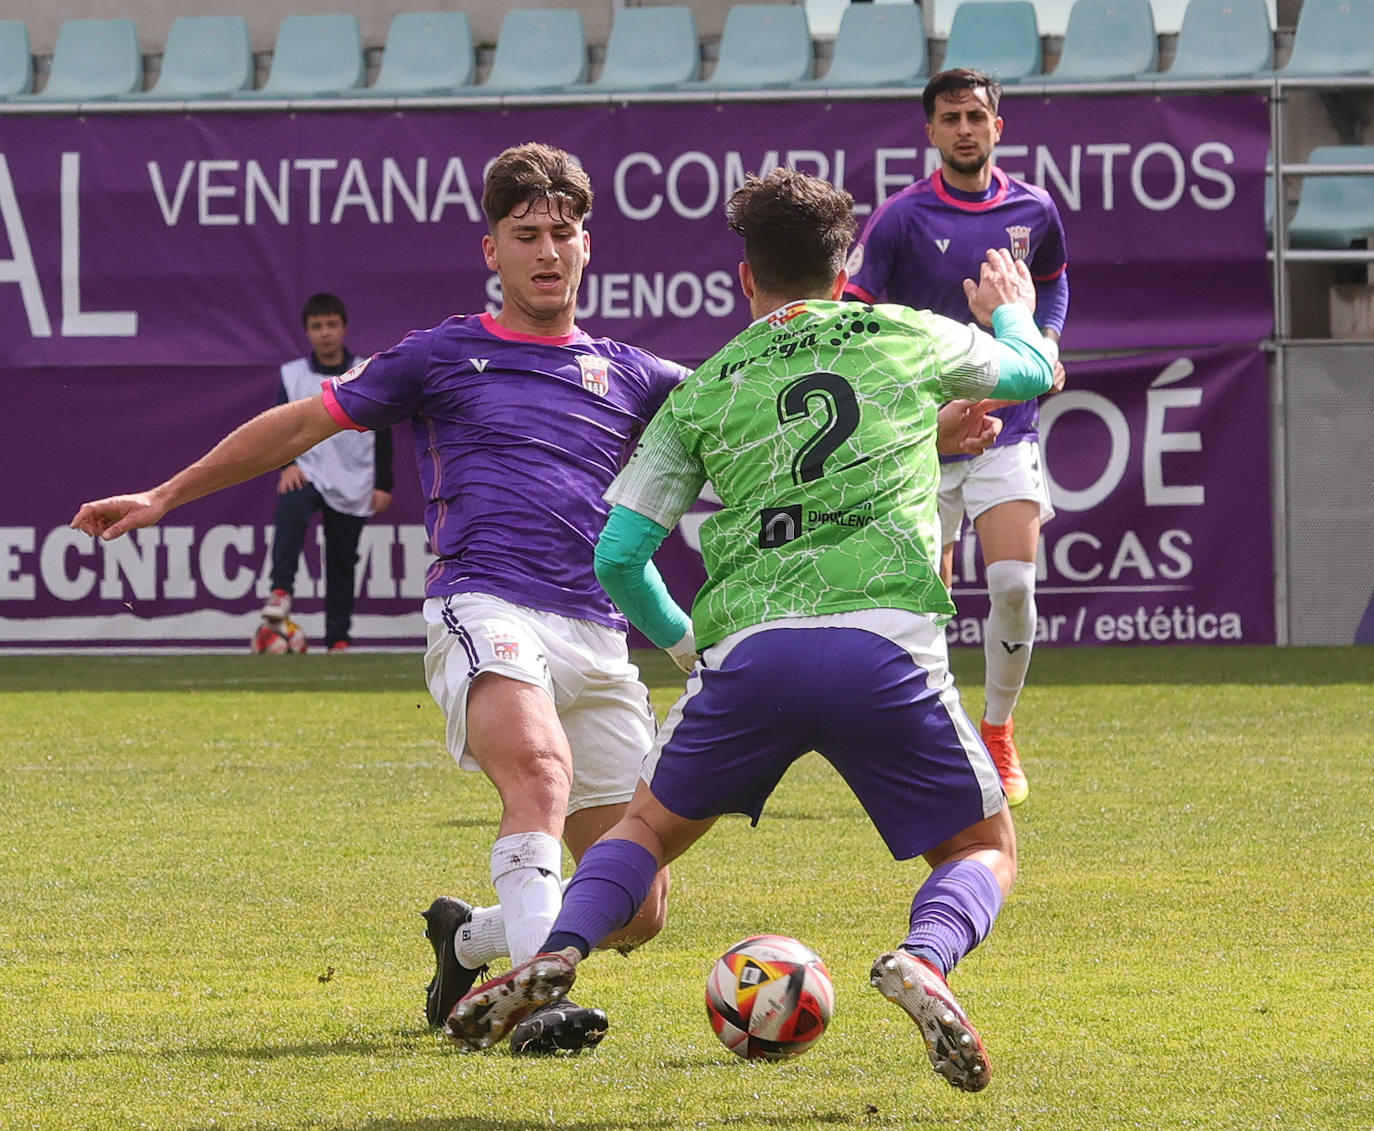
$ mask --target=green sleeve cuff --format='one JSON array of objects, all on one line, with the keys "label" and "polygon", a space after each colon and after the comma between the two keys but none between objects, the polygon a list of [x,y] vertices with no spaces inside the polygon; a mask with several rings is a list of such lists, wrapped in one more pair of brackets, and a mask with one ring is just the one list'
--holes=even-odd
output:
[{"label": "green sleeve cuff", "polygon": [[1054,365],[1050,347],[1029,311],[1021,304],[1004,304],[994,310],[992,320],[998,346],[1000,376],[998,384],[989,395],[995,399],[1014,401],[1028,400],[1048,392],[1053,383]]},{"label": "green sleeve cuff", "polygon": [[691,618],[673,600],[651,558],[670,531],[648,517],[621,505],[614,505],[597,543],[594,562],[596,575],[606,592],[631,622],[657,647],[666,648],[679,642],[691,628]]}]

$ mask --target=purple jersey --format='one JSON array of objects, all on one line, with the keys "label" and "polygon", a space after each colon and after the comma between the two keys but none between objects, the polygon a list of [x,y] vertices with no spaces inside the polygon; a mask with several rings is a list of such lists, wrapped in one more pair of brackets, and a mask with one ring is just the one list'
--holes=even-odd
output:
[{"label": "purple jersey", "polygon": [[451,317],[433,329],[412,332],[401,342],[324,385],[324,403],[340,425],[364,431],[411,420],[430,545],[437,558],[426,577],[427,596],[479,591],[540,610],[588,620],[623,630],[627,624],[593,576],[593,546],[610,509],[602,496],[620,468],[635,438],[688,370],[636,348],[576,331],[565,337],[539,337],[509,332],[487,314]]},{"label": "purple jersey", "polygon": [[[964,193],[946,184],[941,169],[892,196],[874,211],[850,257],[847,294],[867,302],[888,301],[934,312],[966,323],[971,317],[962,284],[965,278],[976,278],[989,248],[1006,248],[1015,258],[1026,261],[1037,288],[1036,322],[1044,329],[1062,332],[1068,304],[1065,239],[1057,208],[1044,189],[1010,178],[994,165],[992,185],[982,194]],[[1038,402],[1033,401],[996,411],[1005,423],[997,443],[1038,439]]]}]

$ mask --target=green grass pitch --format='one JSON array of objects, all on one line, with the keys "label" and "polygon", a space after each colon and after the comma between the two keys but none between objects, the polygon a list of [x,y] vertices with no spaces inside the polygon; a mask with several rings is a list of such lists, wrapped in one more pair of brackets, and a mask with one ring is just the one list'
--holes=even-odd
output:
[{"label": "green grass pitch", "polygon": [[[1374,1127],[1374,649],[1041,650],[1016,717],[1032,793],[1018,813],[1022,876],[992,936],[950,979],[987,1041],[996,1075],[985,1093],[966,1097],[934,1077],[908,1021],[866,985],[872,956],[900,940],[923,863],[893,863],[835,774],[811,755],[783,780],[758,829],[729,819],[676,866],[668,928],[634,956],[598,955],[585,965],[575,996],[608,1009],[612,1032],[596,1053],[553,1061],[457,1052],[424,1028],[422,1002],[432,963],[417,912],[444,891],[486,903],[495,796],[481,775],[460,772],[442,748],[440,717],[422,685],[419,656],[0,657],[0,1127],[412,1131],[888,1128],[1089,1131],[1109,1129],[1366,1129]],[[794,934],[826,957],[839,994],[832,1027],[814,1051],[788,1064],[747,1064],[726,1053],[706,1027],[702,985],[712,959],[740,937],[759,930]],[[681,683],[657,653],[642,658],[661,718]],[[981,658],[960,650],[954,660],[971,715],[981,708]]]}]

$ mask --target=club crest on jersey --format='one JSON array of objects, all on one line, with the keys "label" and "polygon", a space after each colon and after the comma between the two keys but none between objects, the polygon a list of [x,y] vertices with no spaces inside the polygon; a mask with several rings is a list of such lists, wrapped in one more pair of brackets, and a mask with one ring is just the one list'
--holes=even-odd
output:
[{"label": "club crest on jersey", "polygon": [[1009,227],[1006,230],[1009,240],[1009,250],[1014,259],[1024,261],[1029,257],[1031,250],[1030,242],[1031,238],[1031,229],[1027,226],[1018,225]]},{"label": "club crest on jersey", "polygon": [[349,382],[360,376],[371,361],[371,355],[369,357],[359,362],[339,377],[336,382],[338,384],[344,384]]},{"label": "club crest on jersey", "polygon": [[517,661],[519,654],[519,643],[515,638],[503,635],[491,635],[490,641],[494,657],[499,660],[508,661]]},{"label": "club crest on jersey", "polygon": [[609,392],[609,359],[587,354],[580,354],[578,358],[583,387],[589,391],[603,397]]},{"label": "club crest on jersey", "polygon": [[856,244],[851,251],[847,259],[845,266],[846,272],[852,277],[858,273],[862,266],[864,261],[864,246],[861,244]]}]

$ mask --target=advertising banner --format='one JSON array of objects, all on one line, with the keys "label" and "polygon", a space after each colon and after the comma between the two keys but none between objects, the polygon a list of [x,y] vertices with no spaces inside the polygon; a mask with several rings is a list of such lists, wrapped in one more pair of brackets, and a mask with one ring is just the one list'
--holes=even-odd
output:
[{"label": "advertising banner", "polygon": [[[0,465],[10,495],[0,515],[0,647],[244,646],[265,593],[274,487],[267,476],[173,512],[162,527],[103,545],[65,529],[81,500],[154,485],[274,399],[279,364],[306,351],[298,312],[314,291],[338,292],[351,310],[349,346],[364,355],[453,313],[499,309],[499,283],[481,262],[481,181],[486,164],[506,145],[545,139],[576,153],[597,190],[579,320],[589,332],[628,340],[689,364],[704,358],[749,318],[734,277],[740,241],[723,223],[723,203],[747,173],[786,163],[848,187],[862,217],[938,160],[925,142],[918,100],[655,104],[388,111],[0,115]],[[1061,207],[1068,238],[1072,295],[1065,349],[1156,351],[1245,343],[1247,365],[1264,367],[1252,347],[1273,331],[1262,213],[1268,117],[1260,96],[1215,96],[1006,99],[999,162],[1009,173],[1044,185]],[[355,634],[360,643],[417,643],[426,551],[409,437],[398,429],[396,504],[365,530]],[[311,545],[297,598],[307,632],[317,631],[317,549]],[[690,585],[691,563],[664,567]],[[1265,433],[1249,437],[1262,464]]]}]

